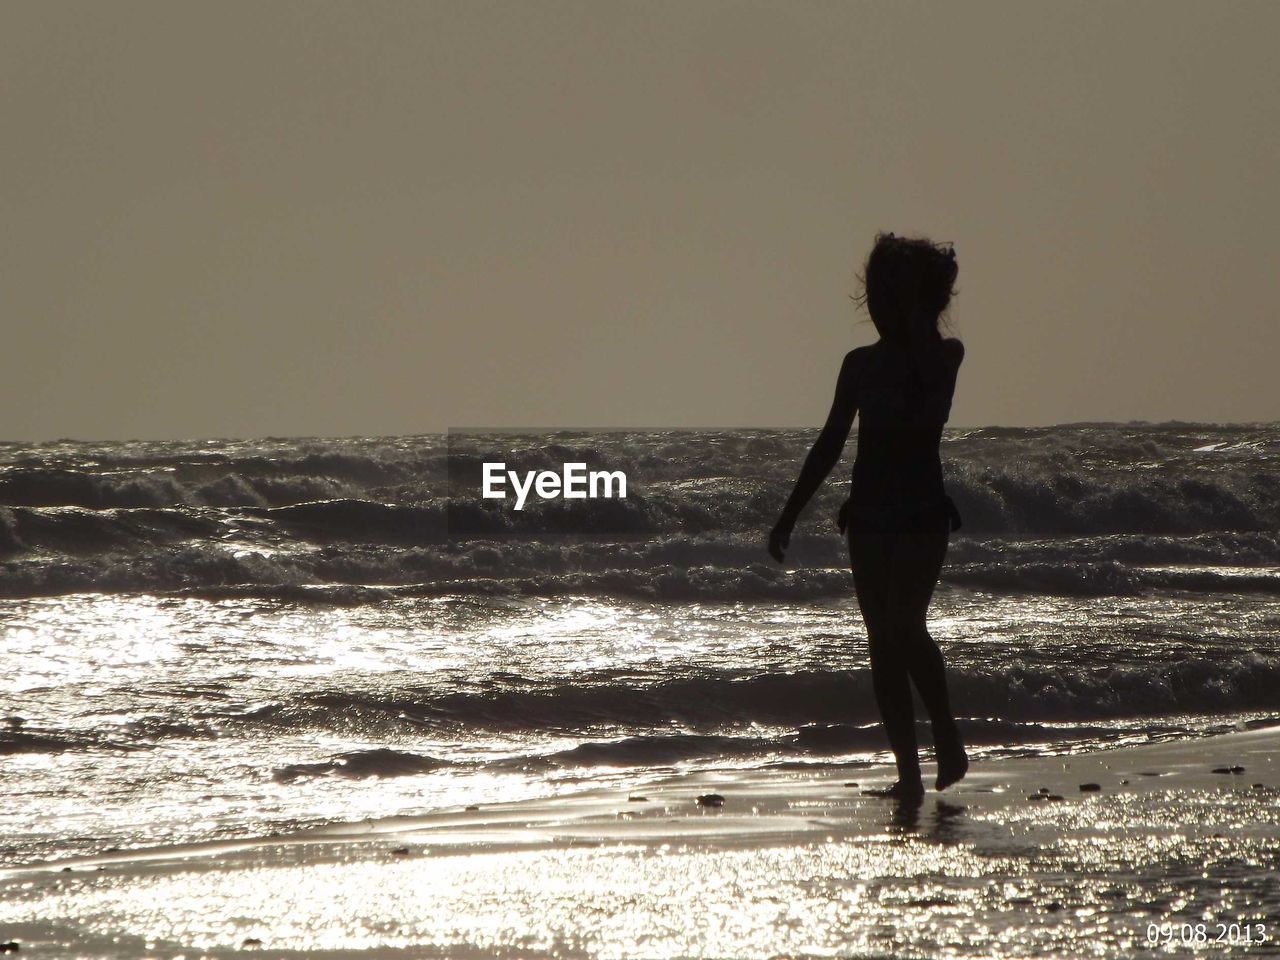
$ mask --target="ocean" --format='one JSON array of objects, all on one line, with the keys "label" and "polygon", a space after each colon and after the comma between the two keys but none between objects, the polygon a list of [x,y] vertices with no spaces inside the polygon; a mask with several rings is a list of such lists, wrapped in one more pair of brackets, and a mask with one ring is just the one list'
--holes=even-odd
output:
[{"label": "ocean", "polygon": [[[857,767],[888,758],[870,687],[865,641],[835,515],[846,491],[853,447],[798,526],[785,568],[768,560],[763,541],[815,434],[800,429],[517,432],[497,438],[510,468],[547,469],[571,460],[628,473],[628,498],[574,505],[599,512],[599,534],[584,533],[562,501],[534,502],[518,516],[478,502],[448,469],[467,449],[443,435],[382,438],[0,443],[0,665],[7,697],[0,723],[0,862],[11,865],[120,848],[281,832],[313,825],[644,782],[681,770]],[[942,447],[949,491],[962,512],[931,612],[931,628],[948,661],[953,701],[974,756],[1067,755],[1106,745],[1199,737],[1280,719],[1280,425],[1127,424],[948,430]]]}]

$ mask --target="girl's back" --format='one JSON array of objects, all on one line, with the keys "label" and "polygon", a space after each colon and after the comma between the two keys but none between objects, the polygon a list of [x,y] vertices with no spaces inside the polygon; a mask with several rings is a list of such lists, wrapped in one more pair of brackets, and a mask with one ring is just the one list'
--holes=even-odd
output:
[{"label": "girl's back", "polygon": [[950,522],[943,484],[939,447],[942,430],[948,417],[963,349],[958,340],[944,339],[922,350],[883,340],[860,351],[857,404],[859,413],[857,453],[853,470],[850,515],[851,526],[857,529],[932,529]]}]

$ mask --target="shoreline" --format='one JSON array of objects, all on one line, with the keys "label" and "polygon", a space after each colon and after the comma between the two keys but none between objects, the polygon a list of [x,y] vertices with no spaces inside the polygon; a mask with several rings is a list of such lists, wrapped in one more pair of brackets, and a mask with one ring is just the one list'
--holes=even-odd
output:
[{"label": "shoreline", "polygon": [[[660,824],[681,837],[748,839],[827,832],[826,818],[815,815],[822,808],[858,824],[892,808],[897,816],[908,816],[912,805],[863,794],[863,790],[888,786],[896,777],[891,763],[811,770],[758,768],[744,770],[718,769],[660,777],[636,789],[596,788],[545,797],[486,804],[475,809],[448,807],[420,814],[325,824],[278,834],[122,849],[108,853],[52,859],[0,869],[0,882],[20,874],[213,856],[275,846],[325,845],[398,839],[411,840],[431,849],[457,850],[471,844],[517,847],[568,842],[607,842],[665,835]],[[1262,789],[1280,791],[1280,726],[1276,725],[1204,737],[1115,746],[1076,754],[974,760],[964,780],[941,793],[928,788],[919,806],[963,800],[991,811],[1029,803],[1056,803],[1118,794],[1137,795],[1160,790]],[[725,797],[723,806],[702,806],[696,798],[712,793]],[[926,785],[932,781],[934,764],[922,763]],[[1197,745],[1221,763],[1195,756]],[[1098,790],[1080,790],[1081,784],[1097,784]],[[1241,766],[1239,773],[1215,772]]]},{"label": "shoreline", "polygon": [[[633,790],[599,789],[554,797],[315,827],[281,835],[136,849],[9,868],[0,873],[0,938],[73,949],[86,942],[112,956],[129,956],[141,944],[218,956],[256,941],[292,955],[331,955],[338,930],[347,949],[388,956],[410,946],[434,943],[447,953],[625,956],[644,944],[657,955],[713,954],[731,945],[734,934],[712,935],[730,905],[750,924],[742,899],[782,909],[801,901],[822,916],[847,909],[849,890],[881,890],[904,884],[920,895],[878,906],[894,923],[850,933],[850,919],[813,927],[763,918],[749,933],[774,952],[820,953],[924,947],[893,938],[922,923],[971,941],[995,889],[1025,921],[1023,948],[987,948],[989,956],[1035,955],[1038,949],[1080,949],[1096,931],[1083,917],[1126,918],[1129,949],[1154,896],[1169,885],[1162,864],[1181,877],[1187,856],[1203,862],[1206,885],[1215,862],[1240,889],[1224,901],[1280,939],[1280,773],[1280,725],[1197,739],[1125,746],[1065,756],[976,760],[964,781],[914,807],[860,793],[893,780],[892,767],[813,771],[706,771],[666,778]],[[560,932],[549,938],[539,920],[540,886],[557,891]],[[626,909],[598,911],[599,891],[639,878]],[[412,891],[433,891],[452,906],[427,918]],[[579,944],[578,952],[554,953],[560,934]],[[1180,917],[1175,897],[1151,918]],[[976,900],[958,914],[957,884]],[[500,907],[509,918],[495,934],[490,919]],[[696,797],[722,795],[722,806],[699,806]],[[656,941],[645,929],[669,931]],[[1122,888],[1106,878],[1128,876]]]}]

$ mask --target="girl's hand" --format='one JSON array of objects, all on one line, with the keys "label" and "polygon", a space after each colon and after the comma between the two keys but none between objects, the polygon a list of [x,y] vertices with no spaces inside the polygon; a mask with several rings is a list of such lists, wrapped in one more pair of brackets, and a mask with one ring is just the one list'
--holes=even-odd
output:
[{"label": "girl's hand", "polygon": [[785,552],[789,545],[790,538],[794,523],[784,518],[780,518],[769,534],[767,548],[771,557],[780,563],[784,562]]}]

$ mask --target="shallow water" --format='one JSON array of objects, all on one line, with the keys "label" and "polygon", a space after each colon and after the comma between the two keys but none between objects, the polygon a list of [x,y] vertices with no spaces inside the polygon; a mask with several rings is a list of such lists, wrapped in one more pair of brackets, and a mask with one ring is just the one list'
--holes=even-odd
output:
[{"label": "shallow water", "polygon": [[[630,471],[625,533],[566,537],[545,509],[497,536],[451,535],[445,437],[0,446],[0,672],[9,678],[6,726],[0,730],[0,857],[6,863],[166,841],[260,834],[301,825],[545,794],[699,768],[864,763],[884,756],[843,549],[829,524],[843,491],[830,483],[798,531],[788,568],[767,564],[759,543],[812,435],[796,431],[647,432],[510,437],[507,459],[532,468],[574,456]],[[1176,424],[953,431],[944,444],[949,487],[964,513],[932,611],[932,628],[949,661],[955,706],[978,755],[1071,752],[1101,744],[1203,735],[1280,713],[1280,430]]]},{"label": "shallow water", "polygon": [[[0,766],[0,826],[7,862],[170,840],[260,833],[321,820],[383,816],[447,805],[504,800],[699,767],[853,763],[884,757],[861,636],[848,601],[695,603],[612,601],[599,598],[399,600],[373,606],[314,609],[261,601],[217,601],[147,597],[68,597],[11,602],[8,644],[0,666],[21,679],[13,707],[26,719],[3,735],[11,751]],[[953,587],[937,596],[934,632],[949,658],[955,702],[976,755],[1083,750],[1096,745],[1221,731],[1270,712],[1279,678],[1274,605],[1265,598],[1162,597],[1160,601],[991,596]],[[1234,609],[1229,631],[1222,629],[1222,604]],[[1252,637],[1248,653],[1238,650],[1241,635]]]}]

